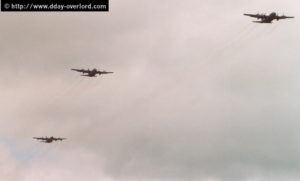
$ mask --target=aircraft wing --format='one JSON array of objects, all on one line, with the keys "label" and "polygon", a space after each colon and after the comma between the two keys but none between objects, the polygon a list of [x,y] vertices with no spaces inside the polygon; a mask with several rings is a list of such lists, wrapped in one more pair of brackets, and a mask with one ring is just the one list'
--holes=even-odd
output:
[{"label": "aircraft wing", "polygon": [[277,21],[278,20],[281,19],[293,18],[295,17],[287,16],[282,15],[284,16],[276,16]]},{"label": "aircraft wing", "polygon": [[266,17],[265,15],[259,14],[244,14],[245,16],[254,17],[252,18],[262,19]]},{"label": "aircraft wing", "polygon": [[101,75],[102,74],[107,74],[112,73],[114,72],[101,71],[97,71],[97,74]]},{"label": "aircraft wing", "polygon": [[84,73],[89,73],[90,71],[89,70],[79,69],[71,69],[71,70]]},{"label": "aircraft wing", "polygon": [[57,140],[61,141],[67,139],[65,138],[53,138],[54,141],[59,141]]},{"label": "aircraft wing", "polygon": [[46,140],[46,138],[40,137],[33,137],[33,139],[42,140]]}]

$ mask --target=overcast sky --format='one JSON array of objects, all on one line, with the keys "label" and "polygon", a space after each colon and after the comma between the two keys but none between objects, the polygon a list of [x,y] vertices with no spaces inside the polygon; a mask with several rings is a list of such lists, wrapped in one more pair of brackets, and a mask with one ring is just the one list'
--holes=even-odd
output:
[{"label": "overcast sky", "polygon": [[[180,0],[150,1],[131,0],[123,1],[110,0],[110,12],[78,13],[14,13],[4,12],[0,13],[0,100],[0,180],[15,181],[84,181],[181,181],[185,180],[200,181],[295,181],[300,179],[300,111],[300,66],[299,55],[300,41],[299,0],[274,1],[268,0],[207,0],[196,0],[184,1]],[[272,24],[254,24],[252,18],[243,16],[243,13],[270,13],[274,11],[297,18],[277,21]],[[79,73],[71,71],[70,68],[95,68],[116,72],[96,78],[81,77]],[[69,138],[64,141],[51,144],[42,144],[31,138],[37,136],[52,136]]]}]

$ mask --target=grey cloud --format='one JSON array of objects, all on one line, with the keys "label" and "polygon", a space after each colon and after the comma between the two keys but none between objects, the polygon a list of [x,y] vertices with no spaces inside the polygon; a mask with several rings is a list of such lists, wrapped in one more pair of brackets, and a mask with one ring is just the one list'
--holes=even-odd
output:
[{"label": "grey cloud", "polygon": [[[3,14],[0,18],[4,26],[0,27],[1,37],[0,50],[1,66],[0,79],[1,95],[1,137],[15,141],[18,147],[13,150],[6,144],[2,145],[0,154],[7,164],[7,171],[4,175],[6,180],[111,180],[200,180],[207,181],[246,180],[297,180],[299,176],[298,111],[299,105],[298,62],[297,58],[299,25],[297,19],[277,22],[270,26],[251,24],[251,19],[242,16],[243,12],[283,11],[288,15],[298,16],[299,12],[296,8],[300,3],[292,0],[287,2],[231,1],[226,2],[214,1],[207,2],[201,1],[144,2],[132,0],[124,2],[111,2],[111,11],[107,13],[52,13],[38,14],[30,13],[23,16],[16,14]],[[86,79],[69,70],[71,67],[82,68],[94,67],[116,72],[96,79]],[[49,145],[40,144],[31,139],[32,136],[52,136],[68,137],[66,141]],[[18,154],[25,155],[26,159],[18,160]]]}]

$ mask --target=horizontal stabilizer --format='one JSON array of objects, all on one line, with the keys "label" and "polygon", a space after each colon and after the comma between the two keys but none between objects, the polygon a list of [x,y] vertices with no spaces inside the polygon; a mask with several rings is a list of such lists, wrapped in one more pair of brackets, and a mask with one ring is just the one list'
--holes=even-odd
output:
[{"label": "horizontal stabilizer", "polygon": [[266,23],[271,24],[271,22],[259,21],[252,21],[255,23]]}]

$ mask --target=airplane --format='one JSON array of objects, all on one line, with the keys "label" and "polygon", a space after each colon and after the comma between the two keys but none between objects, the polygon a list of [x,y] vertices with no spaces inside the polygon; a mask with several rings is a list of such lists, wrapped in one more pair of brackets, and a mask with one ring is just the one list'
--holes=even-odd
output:
[{"label": "airplane", "polygon": [[41,142],[46,143],[52,143],[54,141],[61,141],[67,139],[65,138],[55,138],[52,136],[48,138],[47,137],[43,138],[45,137],[33,137],[33,139],[41,140]]},{"label": "airplane", "polygon": [[260,21],[252,21],[255,23],[272,23],[272,21],[276,19],[277,21],[281,19],[293,18],[295,17],[288,16],[282,15],[284,16],[279,16],[274,12],[272,12],[272,13],[268,15],[262,14],[244,14],[245,16],[249,16],[255,18],[260,19]]},{"label": "airplane", "polygon": [[99,71],[96,69],[89,70],[89,69],[87,70],[81,69],[71,69],[71,70],[83,73],[81,76],[94,77],[96,77],[97,74],[102,75],[100,74],[105,74],[114,73],[112,72],[103,71]]}]

